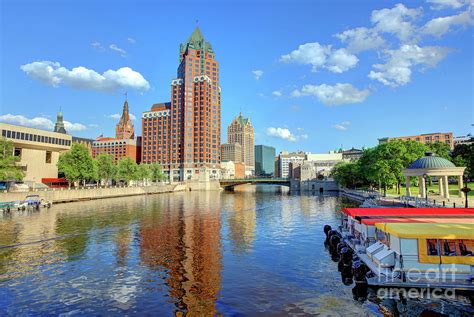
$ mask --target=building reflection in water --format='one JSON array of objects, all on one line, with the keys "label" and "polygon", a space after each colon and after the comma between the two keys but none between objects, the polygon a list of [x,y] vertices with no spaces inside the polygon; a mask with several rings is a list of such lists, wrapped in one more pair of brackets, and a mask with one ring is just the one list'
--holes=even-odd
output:
[{"label": "building reflection in water", "polygon": [[245,185],[234,188],[239,193],[234,195],[229,195],[228,206],[226,206],[228,211],[228,217],[229,237],[233,246],[232,252],[239,253],[248,252],[252,247],[253,242],[255,238],[256,222],[256,210],[255,189],[252,185],[248,190]]},{"label": "building reflection in water", "polygon": [[183,312],[188,314],[208,316],[217,314],[216,304],[217,296],[221,286],[222,255],[220,233],[221,228],[220,217],[220,192],[203,192],[197,193],[191,192],[163,201],[157,201],[153,212],[142,219],[139,231],[140,239],[140,255],[143,263],[155,270],[160,271],[164,269],[168,272],[165,278],[169,295],[176,307],[176,314]]}]

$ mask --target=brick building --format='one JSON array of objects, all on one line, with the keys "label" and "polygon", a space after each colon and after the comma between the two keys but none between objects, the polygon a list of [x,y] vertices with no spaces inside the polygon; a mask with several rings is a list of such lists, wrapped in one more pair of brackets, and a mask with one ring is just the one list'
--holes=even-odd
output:
[{"label": "brick building", "polygon": [[424,144],[431,143],[440,142],[445,143],[449,145],[450,149],[454,149],[453,132],[448,132],[442,133],[436,132],[438,133],[432,133],[416,135],[411,136],[389,137],[378,139],[380,145],[381,144],[396,140],[413,140]]},{"label": "brick building", "polygon": [[241,112],[239,115],[233,119],[231,123],[228,127],[227,136],[228,140],[227,144],[235,144],[237,143],[241,145],[241,155],[242,161],[245,165],[246,169],[246,175],[249,176],[255,174],[255,160],[254,137],[254,130],[250,121],[250,118],[244,118]]},{"label": "brick building", "polygon": [[179,64],[177,72],[177,78],[171,81],[171,102],[154,104],[150,110],[142,114],[142,128],[143,138],[142,161],[146,163],[158,162],[162,166],[164,173],[171,173],[173,180],[198,179],[200,173],[206,173],[212,178],[218,178],[220,171],[220,148],[221,92],[219,81],[219,68],[211,44],[204,39],[199,28],[196,28],[186,43],[180,45]]},{"label": "brick building", "polygon": [[134,138],[134,127],[129,114],[129,108],[128,101],[124,102],[122,115],[116,127],[116,138],[104,137],[98,137],[92,144],[92,155],[94,158],[103,153],[113,156],[115,162],[116,162],[125,157],[131,157],[135,162],[140,163],[141,159],[141,137]]}]

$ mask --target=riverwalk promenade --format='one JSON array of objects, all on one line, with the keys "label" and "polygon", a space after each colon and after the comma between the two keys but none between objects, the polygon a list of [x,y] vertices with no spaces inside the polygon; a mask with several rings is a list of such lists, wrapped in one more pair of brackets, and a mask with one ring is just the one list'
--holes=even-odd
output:
[{"label": "riverwalk promenade", "polygon": [[169,183],[159,183],[147,186],[120,186],[100,187],[78,188],[39,189],[33,190],[26,192],[4,192],[0,193],[0,202],[23,201],[27,195],[39,195],[41,198],[52,201],[54,203],[60,203],[119,197],[167,193],[181,191],[220,190],[219,181],[205,181],[207,182],[192,181],[180,182],[168,184]]}]

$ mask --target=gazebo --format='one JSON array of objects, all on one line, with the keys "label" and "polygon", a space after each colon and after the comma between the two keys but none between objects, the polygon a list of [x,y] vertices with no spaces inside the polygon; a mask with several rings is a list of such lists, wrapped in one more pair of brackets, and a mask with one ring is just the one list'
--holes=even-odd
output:
[{"label": "gazebo", "polygon": [[438,177],[439,191],[439,195],[449,200],[448,176],[458,177],[459,196],[463,198],[464,193],[460,190],[463,188],[463,176],[465,167],[456,167],[453,163],[446,159],[438,156],[430,152],[426,152],[424,157],[419,158],[410,164],[409,167],[402,171],[406,179],[406,195],[411,197],[410,184],[410,177],[418,177],[419,181],[419,192],[421,197],[426,197],[426,178],[435,176]]}]

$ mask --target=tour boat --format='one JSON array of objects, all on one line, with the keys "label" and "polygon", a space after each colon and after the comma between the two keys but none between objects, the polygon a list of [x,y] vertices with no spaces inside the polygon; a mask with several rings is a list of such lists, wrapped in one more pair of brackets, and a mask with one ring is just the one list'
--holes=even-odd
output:
[{"label": "tour boat", "polygon": [[329,226],[325,226],[326,244],[333,260],[339,262],[338,268],[345,282],[352,283],[353,278],[356,282],[356,287],[364,284],[380,287],[437,287],[443,289],[454,289],[474,295],[474,209],[463,208],[347,208],[343,210],[344,215],[340,231],[334,230]]}]

